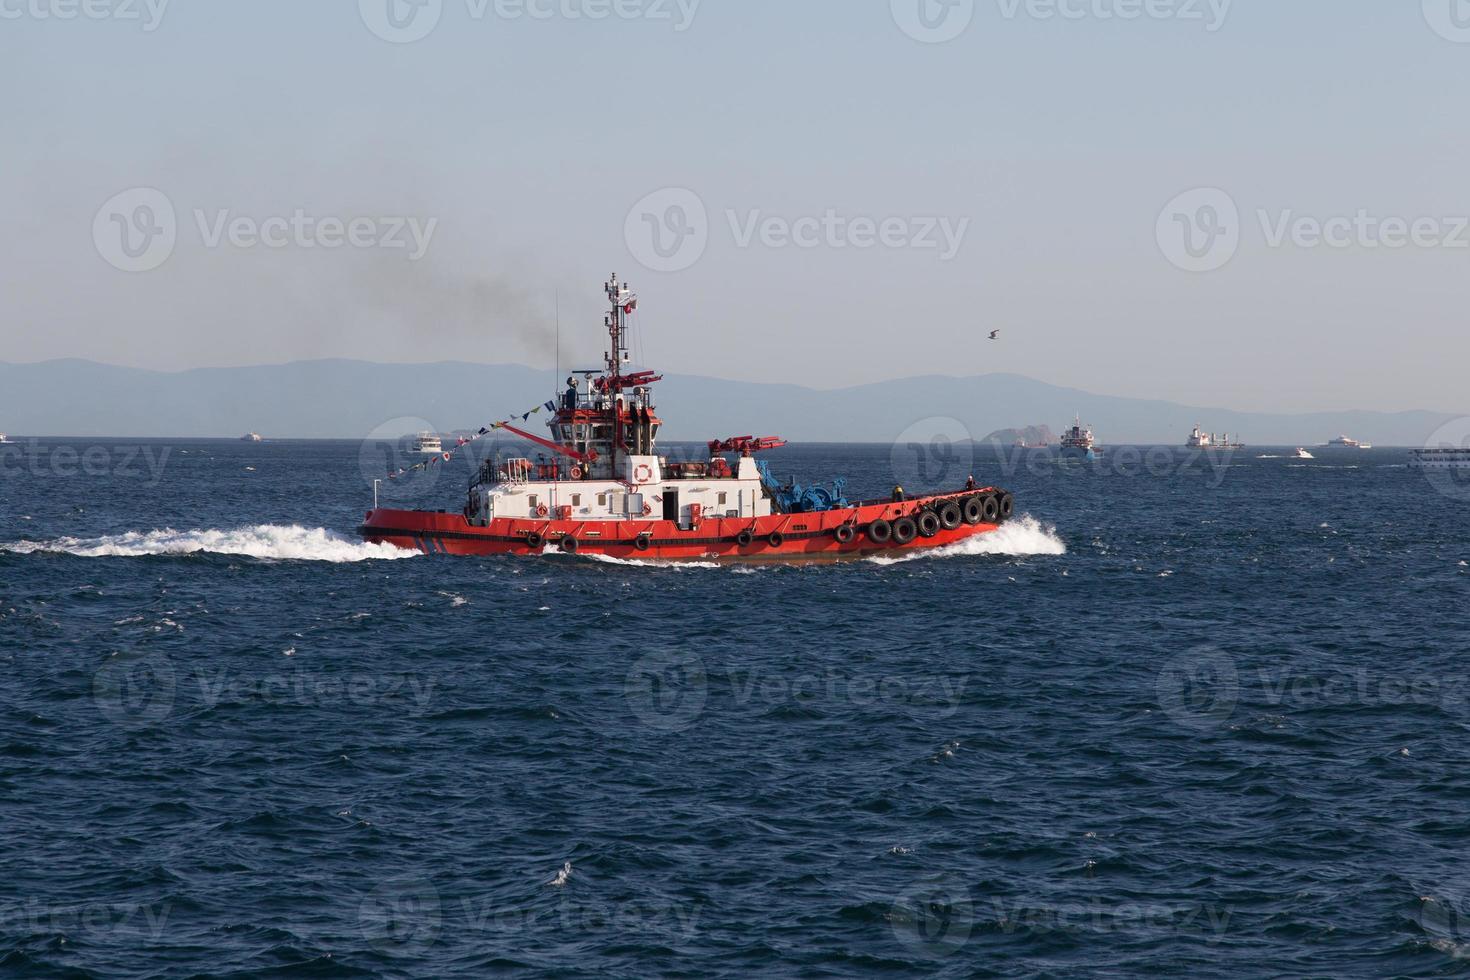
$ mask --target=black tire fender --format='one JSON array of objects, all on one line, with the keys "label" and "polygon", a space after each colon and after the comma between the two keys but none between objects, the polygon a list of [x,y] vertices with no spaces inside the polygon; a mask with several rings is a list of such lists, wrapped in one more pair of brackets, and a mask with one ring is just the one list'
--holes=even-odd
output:
[{"label": "black tire fender", "polygon": [[748,530],[743,530],[737,535],[736,540],[737,544],[742,548],[749,547],[753,542],[754,538],[752,532]]},{"label": "black tire fender", "polygon": [[906,545],[914,540],[918,532],[916,523],[912,518],[902,517],[892,524],[893,541],[897,544]]},{"label": "black tire fender", "polygon": [[998,504],[999,510],[999,516],[1002,521],[1008,520],[1014,515],[1014,499],[1013,495],[1007,492],[1002,495]]},{"label": "black tire fender", "polygon": [[578,540],[572,536],[568,535],[561,538],[559,545],[561,551],[566,554],[571,555],[577,554],[580,546]]},{"label": "black tire fender", "polygon": [[842,524],[835,528],[833,532],[836,541],[840,544],[845,545],[851,543],[856,536],[856,530],[851,524]]},{"label": "black tire fender", "polygon": [[983,518],[985,523],[996,523],[999,517],[1000,507],[995,497],[987,495],[983,499]]},{"label": "black tire fender", "polygon": [[932,538],[938,533],[942,525],[939,516],[932,511],[924,511],[918,516],[917,527],[920,534],[927,538]]},{"label": "black tire fender", "polygon": [[783,534],[779,532],[773,532],[768,536],[767,540],[771,548],[779,548],[784,544],[785,538]]},{"label": "black tire fender", "polygon": [[869,525],[866,531],[868,538],[876,544],[887,544],[893,537],[893,527],[888,521],[879,519]]},{"label": "black tire fender", "polygon": [[963,521],[963,513],[958,503],[951,501],[942,506],[939,511],[939,517],[942,527],[946,530],[953,530],[959,527]]},{"label": "black tire fender", "polygon": [[533,550],[538,550],[544,546],[544,539],[542,535],[536,532],[530,532],[525,539],[526,545]]},{"label": "black tire fender", "polygon": [[966,499],[963,504],[962,510],[964,522],[972,526],[980,524],[984,517],[984,507],[980,497],[974,496]]}]

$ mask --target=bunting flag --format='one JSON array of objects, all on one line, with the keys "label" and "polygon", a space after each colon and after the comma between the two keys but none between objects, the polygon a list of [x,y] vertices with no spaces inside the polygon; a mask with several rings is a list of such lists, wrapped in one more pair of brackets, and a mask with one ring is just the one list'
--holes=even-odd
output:
[{"label": "bunting flag", "polygon": [[[466,437],[458,437],[455,444],[455,450],[437,454],[413,466],[388,471],[388,479],[396,479],[414,472],[425,471],[431,466],[450,462],[461,448],[510,425],[510,421],[499,421],[480,428],[476,434]],[[543,409],[549,412],[556,412],[556,403],[553,399],[519,416],[522,422],[528,421],[532,415],[540,413]]]}]

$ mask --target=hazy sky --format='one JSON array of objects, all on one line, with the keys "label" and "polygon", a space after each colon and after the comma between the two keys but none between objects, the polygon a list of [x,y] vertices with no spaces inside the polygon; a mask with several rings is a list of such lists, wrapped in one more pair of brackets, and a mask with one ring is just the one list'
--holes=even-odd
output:
[{"label": "hazy sky", "polygon": [[560,295],[566,361],[594,362],[602,349],[599,284],[616,270],[643,296],[639,325],[646,360],[667,371],[837,386],[922,373],[1015,372],[1096,391],[1265,410],[1361,408],[1469,411],[1470,209],[1470,1],[1452,0],[415,0],[139,0],[0,0],[0,82],[4,83],[0,267],[5,361],[74,357],[167,369],[339,356],[395,361],[455,359],[552,365],[555,296]]}]

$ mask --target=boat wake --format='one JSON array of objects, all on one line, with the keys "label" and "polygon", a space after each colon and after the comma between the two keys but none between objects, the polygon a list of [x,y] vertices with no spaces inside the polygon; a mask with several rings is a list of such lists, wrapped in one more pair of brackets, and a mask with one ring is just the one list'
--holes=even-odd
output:
[{"label": "boat wake", "polygon": [[996,531],[975,536],[954,544],[907,554],[892,556],[874,556],[865,560],[882,565],[888,565],[911,561],[951,557],[997,555],[1018,557],[1042,555],[1059,556],[1067,553],[1067,548],[1052,526],[1042,524],[1028,513],[1002,525]]},{"label": "boat wake", "polygon": [[296,526],[259,525],[232,530],[202,530],[176,531],[171,529],[87,538],[66,537],[42,542],[27,541],[0,543],[0,550],[17,554],[60,553],[83,557],[133,557],[169,555],[213,554],[248,557],[267,560],[312,561],[339,563],[409,558],[419,554],[390,545],[365,543],[322,528],[307,528]]}]

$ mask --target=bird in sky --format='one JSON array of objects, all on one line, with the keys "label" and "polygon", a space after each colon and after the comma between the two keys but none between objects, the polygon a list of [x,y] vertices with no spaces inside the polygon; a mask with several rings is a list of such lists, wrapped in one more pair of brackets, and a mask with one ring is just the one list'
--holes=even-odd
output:
[{"label": "bird in sky", "polygon": [[990,332],[989,337],[990,340],[994,341],[998,340],[1001,331],[997,329]]}]

